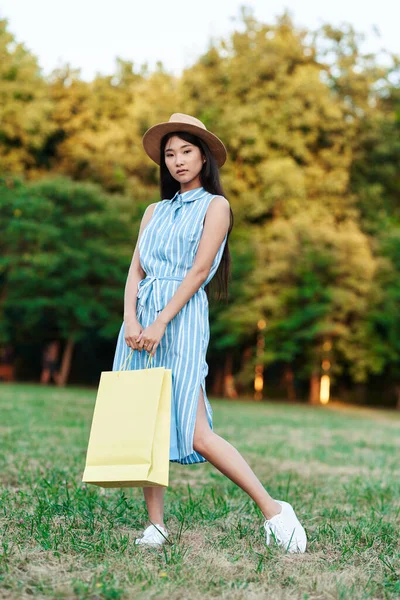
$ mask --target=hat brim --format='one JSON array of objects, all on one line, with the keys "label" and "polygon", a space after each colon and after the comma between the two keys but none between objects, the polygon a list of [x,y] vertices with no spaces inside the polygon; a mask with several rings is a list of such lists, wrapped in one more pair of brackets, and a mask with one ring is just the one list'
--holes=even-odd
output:
[{"label": "hat brim", "polygon": [[156,164],[160,165],[160,147],[163,136],[169,133],[182,131],[192,133],[201,139],[206,143],[216,160],[218,167],[222,167],[226,160],[227,156],[227,152],[225,147],[221,140],[215,135],[209,131],[200,127],[191,124],[172,122],[165,122],[153,126],[147,130],[142,139],[143,146],[147,154]]}]

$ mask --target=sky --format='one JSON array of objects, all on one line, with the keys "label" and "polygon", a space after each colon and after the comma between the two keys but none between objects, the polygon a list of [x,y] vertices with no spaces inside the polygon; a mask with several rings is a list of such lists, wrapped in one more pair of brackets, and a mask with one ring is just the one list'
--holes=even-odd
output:
[{"label": "sky", "polygon": [[55,68],[68,63],[73,68],[79,68],[83,79],[90,80],[98,73],[109,75],[115,72],[115,57],[133,61],[137,67],[147,62],[151,70],[160,59],[168,71],[177,75],[186,67],[191,65],[207,48],[211,39],[227,38],[232,31],[239,26],[240,6],[245,5],[253,9],[254,16],[260,21],[271,23],[287,9],[290,13],[296,25],[312,29],[324,23],[335,25],[351,23],[358,32],[366,35],[363,50],[376,52],[382,48],[400,55],[398,28],[400,17],[400,5],[394,0],[381,0],[367,3],[363,0],[335,0],[331,2],[312,0],[251,0],[238,2],[233,0],[67,0],[0,0],[0,18],[6,18],[9,23],[9,29],[18,42],[23,42],[38,58],[44,73],[48,74]]}]

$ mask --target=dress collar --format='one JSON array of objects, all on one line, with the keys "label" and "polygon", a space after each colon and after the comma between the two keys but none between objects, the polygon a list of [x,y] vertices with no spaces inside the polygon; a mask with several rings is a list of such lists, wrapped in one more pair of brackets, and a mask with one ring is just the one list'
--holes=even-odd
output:
[{"label": "dress collar", "polygon": [[170,201],[190,202],[200,198],[207,194],[207,192],[202,186],[191,190],[187,191],[181,194],[178,190],[172,199]]}]

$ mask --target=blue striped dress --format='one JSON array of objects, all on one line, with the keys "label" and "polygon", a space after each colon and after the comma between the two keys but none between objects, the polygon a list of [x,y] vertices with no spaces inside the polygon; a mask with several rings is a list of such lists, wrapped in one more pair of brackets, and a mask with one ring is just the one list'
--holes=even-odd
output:
[{"label": "blue striped dress", "polygon": [[[172,387],[170,461],[185,464],[206,462],[205,458],[193,449],[193,439],[200,387],[203,392],[208,423],[212,429],[212,409],[206,394],[205,379],[208,373],[206,354],[209,341],[209,324],[208,299],[204,288],[213,277],[220,263],[227,238],[227,233],[214,260],[206,281],[168,324],[152,361],[154,367],[163,366],[172,370]],[[155,205],[152,218],[143,231],[139,244],[140,263],[147,276],[138,284],[137,305],[137,318],[143,328],[151,324],[172,297],[193,264],[201,237],[207,209],[214,196],[202,187],[182,193],[177,192],[172,199],[162,200]],[[122,324],[118,338],[112,370],[119,370],[130,351],[124,340],[124,324]],[[134,351],[128,369],[142,369],[146,367],[148,356],[146,351]]]}]

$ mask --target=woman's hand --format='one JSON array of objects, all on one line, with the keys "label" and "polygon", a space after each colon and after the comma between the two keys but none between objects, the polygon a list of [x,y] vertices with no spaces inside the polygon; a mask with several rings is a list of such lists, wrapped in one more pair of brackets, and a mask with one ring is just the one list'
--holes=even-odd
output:
[{"label": "woman's hand", "polygon": [[137,340],[143,329],[141,325],[134,316],[125,320],[124,323],[124,338],[126,343],[130,348],[134,350],[139,349],[137,342]]},{"label": "woman's hand", "polygon": [[165,324],[156,319],[153,323],[144,329],[142,331],[137,340],[137,344],[139,351],[143,348],[153,356],[165,332],[166,326]]}]

